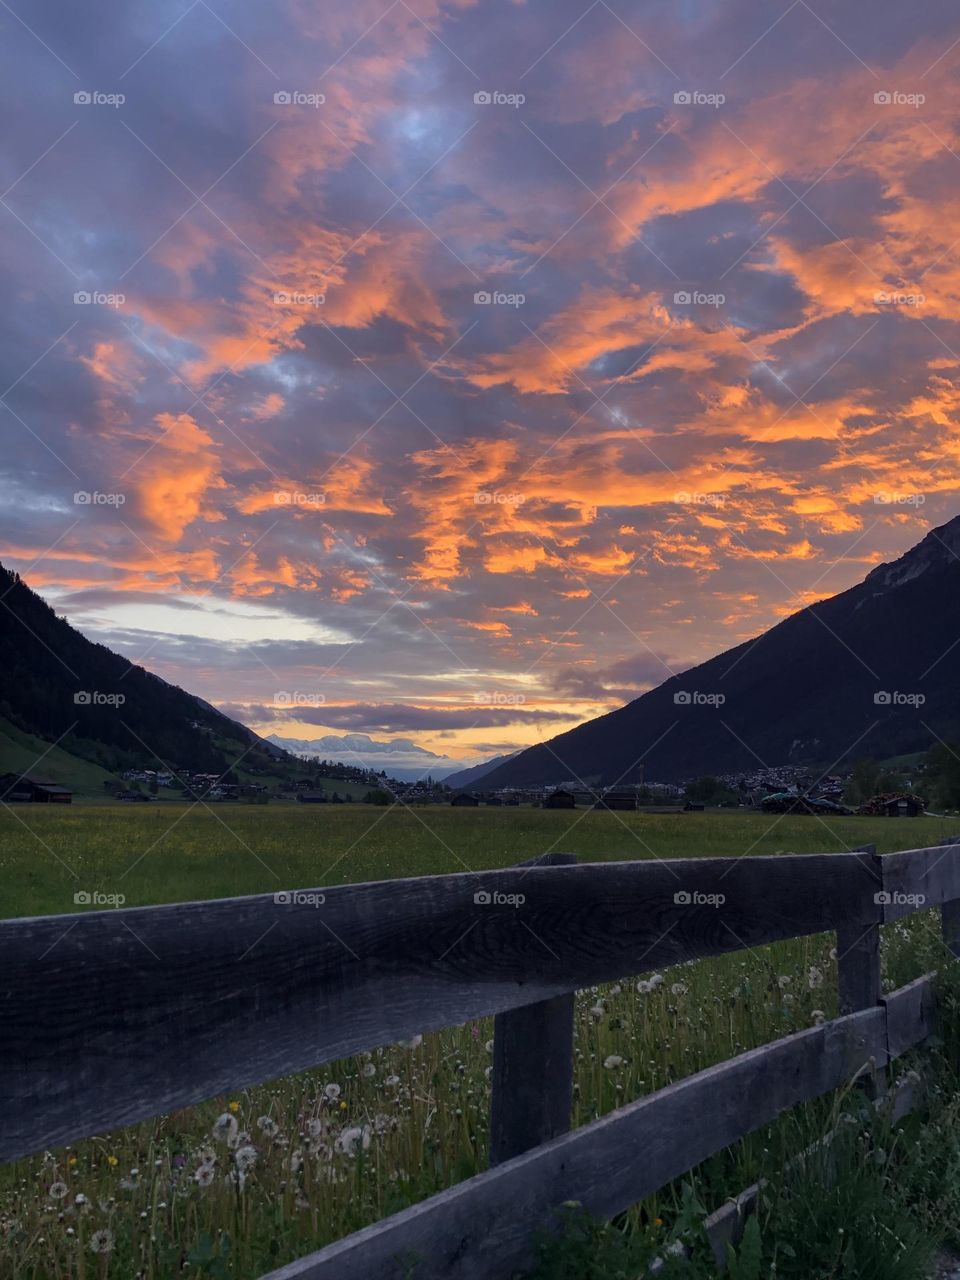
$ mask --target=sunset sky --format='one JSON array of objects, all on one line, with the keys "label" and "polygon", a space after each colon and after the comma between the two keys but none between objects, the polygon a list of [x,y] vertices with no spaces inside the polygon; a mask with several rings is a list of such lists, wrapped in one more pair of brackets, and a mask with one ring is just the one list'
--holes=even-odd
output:
[{"label": "sunset sky", "polygon": [[277,0],[106,0],[96,5],[14,0],[1,10],[3,75],[18,113],[2,140],[1,557],[85,633],[266,732],[304,740],[368,733],[398,762],[473,761],[556,735],[855,581],[956,514],[960,381],[960,11],[945,0],[902,6],[867,0],[594,0]]}]

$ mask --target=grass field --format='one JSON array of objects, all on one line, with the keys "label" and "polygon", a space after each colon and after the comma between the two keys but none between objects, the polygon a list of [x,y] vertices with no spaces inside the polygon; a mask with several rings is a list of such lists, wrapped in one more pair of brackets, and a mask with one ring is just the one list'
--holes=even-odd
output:
[{"label": "grass field", "polygon": [[[85,1280],[108,1276],[163,1280],[170,1276],[253,1277],[486,1167],[491,1023],[485,1019],[404,1045],[393,1045],[0,1169],[0,1275],[35,1280]],[[0,813],[0,878],[5,916],[70,912],[77,889],[122,893],[135,905],[505,866],[549,849],[577,852],[582,860],[831,851],[874,841],[881,852],[933,843],[960,830],[958,820],[783,817],[727,812],[651,816],[580,811],[334,808],[163,805],[56,809],[28,806]],[[837,1014],[834,938],[825,935],[687,965],[577,994],[575,1124],[584,1123],[626,1101],[744,1050]],[[776,1177],[788,1156],[835,1119],[832,1100],[804,1109],[701,1166],[694,1181],[668,1188],[627,1216],[613,1246],[590,1229],[540,1276],[639,1276],[652,1251],[696,1238],[695,1217],[762,1176]],[[902,1247],[887,1243],[875,1267],[820,1269],[791,1264],[781,1229],[777,1275],[909,1280],[931,1240],[960,1231],[960,1140],[949,1139],[957,1167],[911,1201],[923,1238],[900,1232]],[[919,916],[884,930],[884,982],[890,989],[945,961],[933,918]],[[889,1160],[889,1187],[907,1187],[915,1166],[894,1164],[894,1152],[925,1150],[932,1128],[918,1128],[909,1139],[872,1136],[861,1117],[851,1163],[862,1193],[878,1203],[876,1148]],[[673,1256],[662,1274],[708,1275]],[[601,1263],[605,1249],[626,1247],[630,1265]],[[821,1225],[826,1238],[837,1228],[832,1218]],[[741,1269],[742,1280],[772,1273]]]}]

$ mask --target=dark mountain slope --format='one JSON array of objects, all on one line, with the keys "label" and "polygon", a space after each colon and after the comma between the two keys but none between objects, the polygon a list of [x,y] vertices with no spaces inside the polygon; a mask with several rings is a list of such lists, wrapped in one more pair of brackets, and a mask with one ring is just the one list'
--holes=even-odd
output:
[{"label": "dark mountain slope", "polygon": [[610,782],[635,780],[642,759],[648,780],[671,780],[790,762],[831,764],[869,754],[881,757],[925,748],[960,731],[960,520],[957,516],[893,563],[878,566],[857,586],[796,613],[767,632],[669,680],[624,707],[523,752],[484,777],[484,789],[576,779]]},{"label": "dark mountain slope", "polygon": [[244,765],[268,765],[278,751],[204,701],[163,680],[99,644],[91,642],[62,619],[16,575],[0,566],[0,714],[27,733],[60,745],[65,751],[111,770],[164,763],[177,767],[216,772],[223,771],[253,743],[253,748],[244,758]]}]

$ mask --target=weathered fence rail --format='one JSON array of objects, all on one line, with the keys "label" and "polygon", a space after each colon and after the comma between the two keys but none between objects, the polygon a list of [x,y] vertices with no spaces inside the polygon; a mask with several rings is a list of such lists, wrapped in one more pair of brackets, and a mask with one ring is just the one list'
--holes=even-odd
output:
[{"label": "weathered fence rail", "polygon": [[[576,1199],[597,1216],[614,1215],[800,1102],[821,1096],[859,1074],[879,1082],[886,1064],[930,1035],[934,1010],[929,977],[884,997],[880,985],[879,926],[915,910],[941,904],[947,948],[960,952],[960,849],[947,845],[878,857],[870,849],[844,854],[692,859],[577,865],[571,855],[550,855],[510,870],[411,879],[210,902],[0,922],[0,989],[4,1024],[0,1053],[0,1159],[10,1160],[419,1033],[495,1014],[490,1170],[271,1274],[274,1280],[347,1280],[371,1277],[508,1277],[529,1258],[531,1235],[565,1201]],[[720,1063],[570,1132],[574,989],[670,965],[826,931],[837,933],[841,1017]]]}]

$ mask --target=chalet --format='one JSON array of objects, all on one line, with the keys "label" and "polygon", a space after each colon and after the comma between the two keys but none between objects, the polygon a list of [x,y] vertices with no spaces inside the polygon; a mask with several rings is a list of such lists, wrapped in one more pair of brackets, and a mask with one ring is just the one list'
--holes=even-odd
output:
[{"label": "chalet", "polygon": [[450,804],[455,807],[479,807],[479,801],[477,797],[468,793],[458,793],[451,798]]},{"label": "chalet", "polygon": [[571,792],[561,788],[557,788],[543,799],[543,808],[548,809],[574,809],[576,805],[575,795]]},{"label": "chalet", "polygon": [[858,813],[862,815],[896,817],[916,817],[923,814],[926,805],[923,797],[910,792],[878,794],[860,806]]}]

